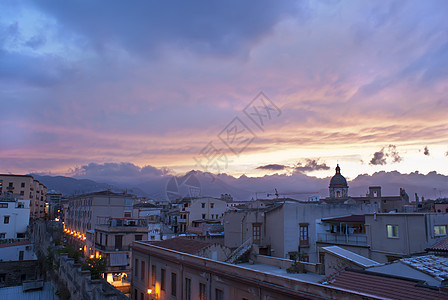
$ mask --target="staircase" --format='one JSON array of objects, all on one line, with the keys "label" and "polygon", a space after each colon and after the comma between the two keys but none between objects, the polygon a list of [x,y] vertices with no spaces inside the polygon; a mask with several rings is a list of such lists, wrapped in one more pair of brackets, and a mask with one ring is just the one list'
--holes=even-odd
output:
[{"label": "staircase", "polygon": [[233,264],[236,262],[251,249],[253,241],[252,237],[251,237],[245,241],[245,242],[232,252],[225,262]]}]

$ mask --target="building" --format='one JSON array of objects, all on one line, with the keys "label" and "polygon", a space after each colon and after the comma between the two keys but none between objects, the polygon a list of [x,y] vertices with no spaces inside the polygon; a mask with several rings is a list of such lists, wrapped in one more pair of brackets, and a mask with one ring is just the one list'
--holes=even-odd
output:
[{"label": "building", "polygon": [[253,243],[259,248],[260,254],[270,255],[281,258],[299,258],[303,261],[317,262],[319,258],[319,250],[316,246],[316,220],[328,217],[333,217],[349,213],[358,214],[364,214],[376,211],[376,206],[368,204],[331,204],[308,202],[286,201],[285,199],[284,203],[278,202],[274,205],[261,208],[250,208],[227,212],[224,218],[225,244],[228,247],[233,248],[237,247],[250,238],[253,239]]},{"label": "building", "polygon": [[426,213],[396,213],[392,214],[367,214],[365,218],[366,226],[366,230],[370,247],[370,258],[379,262],[393,261],[399,259],[419,254],[424,254],[427,248],[447,236],[448,214]]},{"label": "building", "polygon": [[3,242],[7,241],[22,240],[26,238],[26,234],[28,229],[30,217],[30,200],[24,200],[15,198],[10,195],[12,194],[2,194],[0,197],[0,242],[3,241]]},{"label": "building", "polygon": [[126,292],[130,285],[127,279],[130,275],[132,257],[131,259],[130,247],[131,243],[135,241],[147,240],[148,236],[148,225],[146,219],[120,218],[113,218],[105,217],[99,219],[98,223],[95,227],[95,231],[94,235],[95,243],[94,249],[89,249],[85,245],[86,256],[95,257],[104,257],[107,261],[106,271],[104,276],[108,282],[123,292]]},{"label": "building", "polygon": [[317,248],[319,252],[324,247],[331,245],[336,245],[379,262],[387,262],[414,255],[420,255],[424,254],[426,250],[442,239],[447,237],[448,214],[420,213],[382,213],[379,214],[353,215],[329,218],[323,218],[316,222],[317,234]]},{"label": "building", "polygon": [[293,261],[258,255],[254,255],[250,263],[244,263],[236,265],[212,259],[202,256],[201,250],[207,249],[207,244],[192,240],[188,242],[178,238],[154,243],[140,241],[133,244],[132,250],[135,268],[132,283],[132,290],[131,299],[145,300],[152,299],[208,299],[212,300],[237,299],[282,299],[286,300],[295,299],[366,299],[366,295],[348,290],[317,283],[325,276],[311,273],[288,273],[287,269]]},{"label": "building", "polygon": [[[0,244],[0,287],[13,286],[21,284],[25,281],[38,279],[38,262],[32,243],[29,241],[21,241],[17,242]],[[2,294],[1,290],[0,294]]]},{"label": "building", "polygon": [[64,213],[65,217],[65,231],[70,233],[74,237],[80,240],[85,240],[85,235],[88,230],[94,230],[96,225],[99,225],[98,221],[98,217],[123,218],[132,218],[133,207],[136,197],[132,195],[124,193],[115,193],[108,190],[104,191],[86,194],[74,197],[69,199],[66,209]]},{"label": "building", "polygon": [[48,215],[50,220],[56,220],[54,219],[62,220],[63,215],[62,211],[63,209],[62,204],[63,206],[63,198],[62,193],[57,192],[57,191],[52,190],[48,192],[47,193],[47,201],[49,208],[49,210]]},{"label": "building", "polygon": [[227,202],[221,199],[209,197],[200,197],[198,198],[192,198],[182,199],[178,202],[177,206],[179,210],[179,215],[177,219],[178,227],[176,232],[183,233],[187,232],[188,228],[193,226],[193,221],[202,220],[221,220],[227,210]]},{"label": "building", "polygon": [[382,195],[380,186],[370,186],[369,191],[365,197],[350,197],[348,191],[349,187],[344,176],[342,176],[340,167],[337,164],[335,175],[331,178],[329,188],[329,197],[321,200],[324,202],[330,204],[340,203],[351,204],[359,203],[377,205],[377,212],[389,212],[393,211],[398,212],[403,212],[406,205],[409,205],[409,198],[404,189],[400,188],[400,194],[397,196],[384,196]]},{"label": "building", "polygon": [[0,174],[0,194],[4,194],[8,193],[13,195],[13,197],[23,200],[30,200],[30,216],[33,218],[45,218],[45,213],[47,188],[43,184],[36,180],[30,175],[22,175],[4,174]]}]

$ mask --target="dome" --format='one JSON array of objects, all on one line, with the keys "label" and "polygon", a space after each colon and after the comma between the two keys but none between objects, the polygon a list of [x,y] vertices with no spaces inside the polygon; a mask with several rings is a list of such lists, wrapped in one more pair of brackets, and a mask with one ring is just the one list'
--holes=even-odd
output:
[{"label": "dome", "polygon": [[332,178],[330,182],[330,188],[333,187],[348,187],[346,179],[341,174],[339,165],[337,165],[336,169],[336,173]]}]

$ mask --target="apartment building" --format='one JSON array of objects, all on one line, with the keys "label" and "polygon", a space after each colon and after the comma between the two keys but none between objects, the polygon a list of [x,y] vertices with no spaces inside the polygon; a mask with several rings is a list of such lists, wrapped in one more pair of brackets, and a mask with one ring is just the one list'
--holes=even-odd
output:
[{"label": "apartment building", "polygon": [[221,199],[209,197],[200,197],[198,198],[192,198],[184,199],[180,200],[177,204],[178,209],[177,230],[179,233],[183,233],[187,232],[188,228],[193,226],[193,221],[202,220],[221,220],[227,210],[227,202]]},{"label": "apartment building", "polygon": [[19,199],[26,200],[30,200],[30,216],[33,218],[44,218],[46,213],[45,211],[46,205],[46,198],[47,188],[43,184],[36,180],[30,175],[22,175],[4,174],[0,174],[0,194],[8,193]]},{"label": "apartment building", "polygon": [[148,225],[145,219],[99,217],[98,223],[95,227],[94,239],[95,239],[94,249],[86,249],[88,257],[104,257],[107,261],[106,271],[104,276],[107,281],[124,292],[128,289],[130,285],[127,279],[130,275],[131,269],[131,261],[130,244],[135,241],[147,240],[148,236]]},{"label": "apartment building", "polygon": [[16,198],[9,194],[0,194],[0,241],[5,241],[9,240],[12,241],[17,240],[21,240],[26,238],[26,234],[29,223],[30,217],[30,200],[24,200]]},{"label": "apartment building", "polygon": [[323,275],[299,273],[291,274],[286,271],[285,265],[291,266],[291,261],[259,255],[253,262],[236,265],[209,258],[209,254],[214,251],[206,251],[211,246],[201,241],[178,239],[169,240],[153,243],[141,241],[135,242],[132,247],[132,255],[135,262],[134,274],[132,278],[131,299],[137,300],[162,299],[183,299],[216,300],[245,299],[249,300],[262,299],[280,299],[284,300],[301,299],[367,299],[364,294],[322,285],[317,282],[325,277]]},{"label": "apartment building", "polygon": [[96,225],[99,225],[98,221],[98,217],[125,218],[132,218],[133,206],[136,200],[136,196],[124,193],[115,193],[107,190],[105,191],[86,194],[74,197],[69,199],[64,212],[65,218],[65,231],[81,240],[85,240],[85,235],[88,230],[94,230]]},{"label": "apartment building", "polygon": [[316,245],[319,253],[322,253],[321,249],[330,245],[336,245],[348,250],[382,263],[425,253],[425,250],[435,244],[442,239],[447,237],[448,214],[442,213],[383,213],[379,214],[353,215],[328,218],[323,218],[316,222],[317,234],[317,238]]}]

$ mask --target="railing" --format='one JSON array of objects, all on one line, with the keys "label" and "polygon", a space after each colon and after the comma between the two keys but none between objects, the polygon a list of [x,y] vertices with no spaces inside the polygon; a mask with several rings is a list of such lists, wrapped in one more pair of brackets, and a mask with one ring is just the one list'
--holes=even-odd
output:
[{"label": "railing", "polygon": [[352,245],[367,246],[367,236],[362,234],[342,235],[344,234],[334,234],[318,233],[317,240],[319,242],[328,243],[341,244]]},{"label": "railing", "polygon": [[226,261],[228,263],[235,263],[241,257],[251,249],[253,242],[253,241],[252,237],[248,239],[241,245],[236,249],[234,250]]}]

